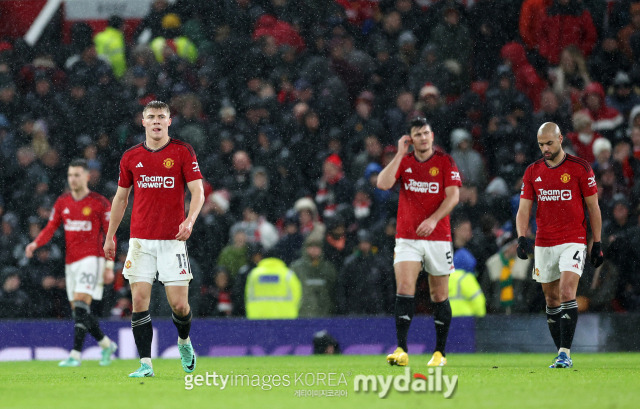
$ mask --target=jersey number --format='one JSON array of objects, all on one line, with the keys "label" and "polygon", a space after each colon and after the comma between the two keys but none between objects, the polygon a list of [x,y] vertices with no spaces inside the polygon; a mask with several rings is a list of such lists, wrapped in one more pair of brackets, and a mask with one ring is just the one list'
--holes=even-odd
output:
[{"label": "jersey number", "polygon": [[576,251],[576,252],[573,257],[573,259],[578,261],[578,263],[581,263],[582,260],[579,255],[580,251]]},{"label": "jersey number", "polygon": [[82,284],[87,284],[92,285],[95,283],[96,279],[95,275],[94,275],[87,273],[81,273],[81,276],[79,282]]},{"label": "jersey number", "polygon": [[453,263],[452,254],[451,256],[451,251],[449,251],[446,253],[447,263],[451,265]]},{"label": "jersey number", "polygon": [[[176,254],[178,260],[179,266],[179,268],[185,268],[188,266],[186,259],[186,255],[184,254]],[[184,264],[184,267],[183,266]]]}]

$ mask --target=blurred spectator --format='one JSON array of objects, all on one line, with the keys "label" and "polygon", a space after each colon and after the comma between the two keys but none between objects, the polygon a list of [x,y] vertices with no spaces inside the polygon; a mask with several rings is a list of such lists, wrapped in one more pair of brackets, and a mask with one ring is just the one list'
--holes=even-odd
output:
[{"label": "blurred spectator", "polygon": [[234,280],[239,269],[247,263],[247,234],[239,225],[231,228],[230,234],[232,242],[223,248],[218,258],[217,263],[218,266],[226,268],[229,272],[231,279]]},{"label": "blurred spectator", "polygon": [[623,137],[624,128],[624,119],[621,113],[616,109],[606,104],[605,97],[605,91],[601,84],[594,82],[585,87],[582,101],[585,107],[581,112],[587,113],[592,118],[592,129],[608,139],[613,143]]},{"label": "blurred spectator", "polygon": [[620,29],[617,33],[617,37],[620,47],[620,48],[629,60],[633,60],[634,56],[631,48],[630,41],[631,36],[635,33],[640,33],[640,3],[635,2],[630,4],[629,10],[630,18],[629,24]]},{"label": "blurred spectator", "polygon": [[596,48],[593,54],[587,61],[587,65],[591,78],[608,88],[612,83],[617,72],[621,70],[626,71],[630,70],[631,66],[631,62],[622,52],[616,39],[615,33],[609,32],[601,37],[601,42]]},{"label": "blurred spectator", "polygon": [[126,61],[127,57],[126,52],[126,46],[123,32],[122,32],[124,21],[120,16],[114,15],[109,18],[107,27],[101,32],[96,34],[93,39],[96,47],[96,51],[98,55],[107,59],[110,63],[114,76],[118,79],[123,76],[127,68]]},{"label": "blurred spectator", "polygon": [[[301,282],[293,271],[286,266],[280,259],[270,257],[262,260],[248,275],[245,293],[245,305],[247,319],[293,319],[298,318],[299,312],[302,308],[301,302],[303,294]],[[319,308],[331,308],[331,305],[324,305]]]},{"label": "blurred spectator", "polygon": [[[503,60],[508,63],[515,76],[515,87],[529,98],[534,110],[537,111],[540,107],[541,100],[540,99],[542,91],[548,86],[547,82],[537,73],[535,69],[528,61],[524,48],[521,44],[515,42],[511,42],[504,45],[500,51],[500,55]],[[487,78],[490,79],[491,77],[488,72]],[[495,67],[498,65],[496,61]]]},{"label": "blurred spectator", "polygon": [[481,188],[485,186],[486,182],[486,174],[482,157],[472,146],[473,142],[470,132],[462,128],[457,128],[452,131],[451,136],[451,142],[452,150],[451,155],[458,167],[460,171],[463,181]]},{"label": "blurred spectator", "polygon": [[198,316],[203,317],[227,317],[232,315],[233,309],[231,294],[231,287],[229,273],[225,268],[218,268],[215,272],[213,278],[213,284],[203,284],[201,288],[198,310]]},{"label": "blurred spectator", "polygon": [[161,22],[161,30],[151,41],[149,45],[153,52],[157,61],[161,64],[175,55],[192,64],[196,62],[198,58],[198,51],[196,46],[190,39],[182,34],[182,22],[179,16],[174,13],[168,13],[163,16]]},{"label": "blurred spectator", "polygon": [[353,245],[351,238],[347,236],[347,228],[345,219],[342,214],[338,214],[326,219],[326,233],[323,240],[323,251],[325,259],[332,263],[337,270],[342,267],[347,256],[351,254]]},{"label": "blurred spectator", "polygon": [[451,305],[452,317],[470,316],[483,317],[486,315],[486,300],[481,288],[475,276],[470,272],[458,268],[449,275],[449,298]]},{"label": "blurred spectator", "polygon": [[338,205],[351,203],[354,194],[352,183],[345,177],[342,160],[337,154],[333,154],[325,159],[322,169],[322,175],[317,184],[317,190],[315,196],[315,202],[324,219],[334,215]]},{"label": "blurred spectator", "polygon": [[519,19],[519,34],[526,47],[530,50],[535,50],[539,47],[537,36],[544,17],[546,8],[550,6],[553,2],[553,0],[524,0],[522,3]]},{"label": "blurred spectator", "polygon": [[336,294],[336,283],[338,276],[336,270],[331,262],[325,259],[323,252],[322,242],[312,239],[307,239],[304,244],[303,255],[291,264],[291,268],[295,273],[299,279],[302,286],[302,298],[300,306],[299,316],[303,318],[314,317],[324,317],[332,315],[337,311]]},{"label": "blurred spectator", "polygon": [[277,230],[274,225],[265,218],[263,214],[259,213],[257,203],[251,201],[247,198],[241,206],[242,214],[242,219],[234,224],[231,229],[233,231],[241,230],[245,233],[248,243],[260,243],[267,251],[275,245],[279,238]]},{"label": "blurred spectator", "polygon": [[366,230],[360,230],[357,235],[358,239],[358,244],[353,254],[347,257],[338,275],[336,289],[337,293],[338,313],[349,315],[375,315],[389,312],[395,296],[392,270],[386,267],[390,265],[379,258],[377,248],[372,245],[372,234]]},{"label": "blurred spectator", "polygon": [[[619,71],[616,75],[613,81],[613,90],[605,99],[606,104],[619,111],[622,115],[625,121],[629,120],[630,112],[635,106],[640,105],[640,96],[635,91],[629,75],[623,71]],[[639,9],[640,7],[640,3],[638,3]]]},{"label": "blurred spectator", "polygon": [[283,234],[273,248],[272,253],[289,265],[301,256],[301,251],[304,240],[304,237],[300,231],[300,219],[298,214],[294,209],[290,209],[286,213],[284,220]]},{"label": "blurred spectator", "polygon": [[0,272],[0,283],[2,286],[0,289],[0,318],[22,318],[29,317],[31,312],[33,303],[25,291],[21,288],[22,282],[19,271],[16,267],[10,266],[4,266]]},{"label": "blurred spectator", "polygon": [[576,45],[570,45],[561,50],[559,64],[557,67],[549,69],[549,75],[553,89],[556,93],[564,98],[571,101],[573,105],[577,105],[579,98],[586,86],[590,84],[591,80],[586,64],[584,55]]},{"label": "blurred spectator", "polygon": [[541,22],[537,27],[535,38],[540,55],[553,65],[558,65],[561,51],[567,46],[573,44],[577,46],[585,56],[589,56],[594,47],[597,40],[597,32],[590,13],[584,6],[582,2],[577,0],[553,0],[552,4],[546,8]]},{"label": "blurred spectator", "polygon": [[250,273],[263,259],[265,255],[265,251],[261,244],[257,243],[252,243],[247,246],[247,263],[240,268],[231,286],[231,298],[233,306],[233,315],[238,316],[246,316],[245,303],[245,293],[247,280]]},{"label": "blurred spectator", "polygon": [[602,136],[598,133],[593,131],[591,118],[585,112],[578,112],[573,115],[573,130],[575,131],[567,133],[567,138],[571,143],[575,151],[576,155],[586,160],[590,163],[595,162],[596,158],[594,155],[593,148],[594,142]]},{"label": "blurred spectator", "polygon": [[530,265],[530,260],[522,260],[516,257],[517,240],[512,240],[507,243],[496,253],[486,261],[487,274],[483,286],[484,292],[487,296],[487,300],[489,311],[509,314],[513,312],[527,312],[528,310],[524,287],[529,279]]}]

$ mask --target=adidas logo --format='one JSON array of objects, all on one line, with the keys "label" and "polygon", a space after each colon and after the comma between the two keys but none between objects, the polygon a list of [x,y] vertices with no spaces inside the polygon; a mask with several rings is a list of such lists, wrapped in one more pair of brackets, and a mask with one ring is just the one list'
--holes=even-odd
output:
[{"label": "adidas logo", "polygon": [[557,322],[554,320],[549,318],[547,321],[547,323],[552,323],[550,324]]},{"label": "adidas logo", "polygon": [[407,321],[411,320],[411,317],[407,315],[401,315],[403,316],[399,316],[398,318],[406,320],[409,320]]},{"label": "adidas logo", "polygon": [[579,269],[579,265],[578,264],[574,264],[572,267],[576,269]]},{"label": "adidas logo", "polygon": [[434,324],[439,325],[444,325],[444,324],[443,322],[438,320],[434,320]]},{"label": "adidas logo", "polygon": [[70,212],[71,211],[67,208],[65,208],[62,213],[63,214],[69,214]]},{"label": "adidas logo", "polygon": [[408,168],[404,171],[407,173],[412,173],[412,169],[410,168]]},{"label": "adidas logo", "polygon": [[136,166],[136,168],[142,168],[143,166],[143,165],[140,161]]},{"label": "adidas logo", "polygon": [[566,313],[560,317],[563,319],[568,319],[570,320],[571,318],[568,313]]},{"label": "adidas logo", "polygon": [[535,180],[535,182],[541,182],[542,181],[540,176],[538,176]]},{"label": "adidas logo", "polygon": [[187,274],[185,270],[183,269],[180,273],[180,275]]}]

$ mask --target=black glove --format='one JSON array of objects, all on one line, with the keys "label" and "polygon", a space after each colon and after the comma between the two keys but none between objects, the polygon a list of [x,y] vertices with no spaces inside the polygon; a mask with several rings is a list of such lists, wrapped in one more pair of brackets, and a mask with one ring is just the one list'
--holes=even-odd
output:
[{"label": "black glove", "polygon": [[527,260],[530,248],[529,243],[526,237],[522,236],[518,237],[517,255],[520,259]]},{"label": "black glove", "polygon": [[604,259],[603,250],[602,252],[601,242],[594,242],[592,248],[590,256],[590,261],[592,265],[596,268],[597,268],[603,264]]}]

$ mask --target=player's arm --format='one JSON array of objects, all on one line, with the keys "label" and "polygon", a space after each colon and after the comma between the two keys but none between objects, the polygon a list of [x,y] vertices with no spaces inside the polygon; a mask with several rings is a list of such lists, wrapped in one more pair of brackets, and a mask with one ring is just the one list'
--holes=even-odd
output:
[{"label": "player's arm", "polygon": [[191,194],[189,210],[187,217],[180,225],[178,233],[176,236],[177,240],[185,241],[190,237],[194,223],[204,203],[204,191],[202,179],[197,179],[187,183],[187,186]]},{"label": "player's arm", "polygon": [[519,200],[519,206],[518,211],[516,217],[516,230],[519,237],[525,237],[528,231],[531,212],[533,201],[528,199],[521,198]]},{"label": "player's arm", "polygon": [[602,222],[601,211],[599,207],[598,196],[599,195],[595,194],[584,198],[589,216],[590,223],[594,242],[601,242],[601,232]]},{"label": "player's arm", "polygon": [[429,236],[433,231],[440,220],[450,214],[459,201],[459,187],[455,185],[445,187],[445,198],[435,212],[421,223],[416,230],[416,235],[423,237]]},{"label": "player's arm", "polygon": [[590,260],[594,267],[597,268],[603,263],[604,259],[601,243],[601,235],[602,221],[601,212],[599,206],[597,193],[584,198],[589,216],[593,237],[593,243],[590,255]]},{"label": "player's arm", "polygon": [[396,175],[403,157],[407,154],[409,147],[412,143],[409,135],[403,135],[398,142],[398,150],[395,156],[379,174],[377,180],[377,187],[382,190],[388,190],[392,188],[396,182]]},{"label": "player's arm", "polygon": [[54,206],[52,216],[45,227],[32,242],[27,245],[25,249],[25,255],[27,258],[31,258],[35,250],[39,247],[49,242],[58,228],[62,222],[62,217],[56,206]]},{"label": "player's arm", "polygon": [[115,256],[115,243],[114,236],[124,216],[124,213],[127,207],[129,195],[132,187],[125,188],[119,185],[118,187],[112,203],[109,224],[105,239],[104,248],[105,258],[108,260],[114,260]]},{"label": "player's arm", "polygon": [[[105,197],[104,203],[104,207],[100,216],[101,220],[101,227],[103,232],[107,232],[109,224],[110,218],[111,205]],[[115,275],[114,272],[114,260],[106,260],[103,274],[103,278],[104,284],[111,284],[114,280]],[[116,241],[114,236],[114,245],[117,245]]]}]

